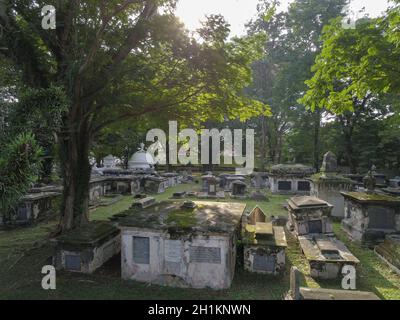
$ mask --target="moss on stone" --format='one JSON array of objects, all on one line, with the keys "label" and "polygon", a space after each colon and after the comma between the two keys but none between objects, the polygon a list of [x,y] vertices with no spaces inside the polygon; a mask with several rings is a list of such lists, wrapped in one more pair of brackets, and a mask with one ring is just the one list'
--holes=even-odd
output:
[{"label": "moss on stone", "polygon": [[374,202],[385,203],[383,202],[390,203],[395,203],[400,205],[400,199],[390,196],[382,194],[375,193],[357,192],[349,192],[347,193],[341,193],[346,197],[351,198],[357,201],[364,202]]},{"label": "moss on stone", "polygon": [[181,209],[170,212],[166,221],[168,225],[172,225],[180,228],[184,228],[184,229],[193,227],[197,224],[197,220],[195,214],[194,215],[195,208],[181,208]]}]

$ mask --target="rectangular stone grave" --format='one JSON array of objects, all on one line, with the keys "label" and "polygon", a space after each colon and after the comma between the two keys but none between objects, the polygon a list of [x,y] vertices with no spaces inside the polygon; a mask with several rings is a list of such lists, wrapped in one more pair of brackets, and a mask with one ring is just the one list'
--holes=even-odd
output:
[{"label": "rectangular stone grave", "polygon": [[359,260],[350,252],[344,244],[335,238],[324,235],[305,236],[298,236],[300,246],[309,264],[311,277],[322,279],[336,279],[341,276],[341,272],[344,266],[347,265],[357,266],[359,264]]},{"label": "rectangular stone grave", "polygon": [[278,181],[278,190],[281,191],[291,191],[292,189],[292,182],[290,181]]},{"label": "rectangular stone grave", "polygon": [[239,228],[241,217],[245,209],[246,204],[209,202],[198,201],[194,202],[165,201],[140,210],[128,210],[125,217],[121,218],[118,223],[122,231],[121,270],[122,278],[162,285],[178,287],[225,289],[230,287],[235,269],[237,232]]},{"label": "rectangular stone grave", "polygon": [[245,270],[257,273],[277,275],[283,273],[285,269],[285,250],[287,246],[285,233],[283,227],[275,226],[270,222],[266,222],[267,218],[264,212],[259,207],[255,207],[249,214],[244,214],[242,218],[242,231],[241,235],[244,253],[244,264]]},{"label": "rectangular stone grave", "polygon": [[384,194],[361,192],[342,192],[345,202],[345,215],[342,221],[342,228],[348,235],[352,239],[360,242],[364,245],[372,248],[385,240],[386,235],[400,232],[400,199],[395,197]]},{"label": "rectangular stone grave", "polygon": [[92,222],[80,228],[72,230],[54,239],[56,243],[56,254],[53,258],[53,262],[58,270],[63,269],[68,271],[86,273],[92,273],[120,251],[120,230],[109,223],[105,222]]},{"label": "rectangular stone grave", "polygon": [[294,232],[295,235],[303,235],[319,233],[326,234],[332,234],[333,232],[332,223],[330,218],[333,207],[332,205],[321,199],[309,196],[299,196],[297,197],[293,197],[289,199],[287,208],[289,213],[289,221],[288,226],[290,231]]},{"label": "rectangular stone grave", "polygon": [[146,207],[154,206],[152,205],[156,204],[156,199],[153,197],[148,197],[141,199],[137,200],[132,204],[132,208],[143,209],[148,208]]},{"label": "rectangular stone grave", "polygon": [[133,253],[132,258],[133,256],[133,261],[138,264],[149,264],[150,262],[150,257],[149,253],[150,251],[149,238],[147,237],[132,237],[132,247]]}]

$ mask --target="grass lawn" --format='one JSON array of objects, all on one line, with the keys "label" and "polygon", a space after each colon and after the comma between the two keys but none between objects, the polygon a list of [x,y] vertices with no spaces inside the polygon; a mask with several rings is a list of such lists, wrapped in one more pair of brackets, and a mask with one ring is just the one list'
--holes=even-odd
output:
[{"label": "grass lawn", "polygon": [[[241,270],[242,262],[238,261],[236,274],[231,289],[222,291],[169,288],[122,280],[120,278],[119,257],[113,259],[92,275],[85,275],[62,272],[57,272],[57,290],[46,291],[41,288],[41,266],[51,263],[50,257],[54,249],[54,245],[48,238],[49,234],[56,226],[58,220],[54,219],[34,226],[0,231],[0,299],[158,299],[242,299],[261,300],[266,299],[277,300],[282,299],[289,288],[289,272],[291,264],[297,266],[304,274],[303,284],[311,287],[340,288],[340,280],[324,282],[317,282],[308,276],[308,265],[300,250],[298,243],[295,238],[288,234],[287,269],[285,276],[278,278],[252,274]],[[400,277],[392,272],[388,267],[379,260],[371,250],[361,248],[358,244],[349,242],[341,230],[339,224],[335,224],[335,232],[339,238],[347,244],[354,255],[361,261],[358,276],[357,286],[359,290],[365,290],[374,292],[383,299],[400,299]],[[128,209],[134,200],[131,196],[126,196],[116,203],[108,207],[101,207],[92,211],[91,220],[106,220],[114,214]],[[286,200],[285,196],[269,195],[270,202],[245,201],[250,208],[258,204],[268,215],[287,215],[282,206]],[[182,191],[199,186],[179,185],[156,197],[159,201],[167,199],[176,191]]]}]

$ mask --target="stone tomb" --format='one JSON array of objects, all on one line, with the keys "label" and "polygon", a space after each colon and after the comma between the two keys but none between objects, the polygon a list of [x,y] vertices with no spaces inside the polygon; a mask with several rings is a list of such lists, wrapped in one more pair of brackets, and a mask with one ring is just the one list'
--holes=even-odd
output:
[{"label": "stone tomb", "polygon": [[387,235],[384,242],[375,247],[375,252],[382,260],[388,264],[393,271],[400,275],[400,234],[395,234],[391,235]]},{"label": "stone tomb", "polygon": [[90,274],[100,267],[111,258],[120,252],[120,230],[109,223],[105,222],[90,222],[90,223],[78,229],[72,230],[63,235],[58,237],[54,240],[57,246],[56,256],[53,258],[53,262],[58,270],[64,269],[68,271],[85,273]]},{"label": "stone tomb", "polygon": [[378,296],[371,292],[348,290],[327,289],[319,288],[313,288],[301,287],[300,283],[302,275],[300,271],[296,267],[292,267],[290,274],[290,292],[286,295],[285,300],[335,300],[342,301],[347,300],[351,301],[356,300],[380,300]]},{"label": "stone tomb", "polygon": [[137,200],[132,204],[131,208],[134,209],[144,209],[153,205],[156,204],[156,199],[153,197],[145,197],[145,198]]},{"label": "stone tomb", "polygon": [[392,234],[400,231],[400,199],[392,196],[377,193],[357,192],[342,193],[345,200],[345,216],[342,222],[342,229],[354,240],[359,241],[368,246],[373,246],[378,243],[382,242],[387,234]]},{"label": "stone tomb", "polygon": [[332,217],[343,218],[344,216],[344,199],[340,192],[352,191],[354,187],[353,181],[338,174],[337,169],[337,163],[336,156],[331,152],[327,152],[324,156],[323,164],[321,169],[321,173],[312,176],[310,180],[311,182],[311,195],[317,197],[330,203],[334,206],[332,213]]},{"label": "stone tomb", "polygon": [[208,175],[202,176],[202,192],[197,193],[197,197],[201,199],[224,199],[225,195],[224,191],[218,191],[219,180],[214,176],[211,174],[206,174]]},{"label": "stone tomb", "polygon": [[168,173],[163,173],[160,175],[168,180],[166,181],[167,187],[173,187],[177,185],[179,183],[178,178],[179,175],[176,173],[170,172],[166,172]]},{"label": "stone tomb", "polygon": [[305,196],[301,196],[299,197],[294,197],[288,200],[288,207],[289,217],[288,228],[298,236],[313,234],[333,234],[332,224],[330,220],[330,217],[333,207],[332,205],[325,201],[315,197]]},{"label": "stone tomb", "polygon": [[246,204],[205,202],[188,202],[184,204],[181,202],[165,201],[143,210],[128,212],[128,216],[119,220],[119,225],[122,231],[122,245],[121,258],[122,278],[163,285],[183,287],[222,289],[226,289],[230,287],[234,275],[236,258],[236,244],[241,218],[245,210]]},{"label": "stone tomb", "polygon": [[247,197],[246,193],[247,185],[245,182],[238,180],[232,182],[232,191],[229,195],[233,198],[242,199],[248,198]]},{"label": "stone tomb", "polygon": [[302,251],[306,258],[309,264],[311,277],[322,279],[335,279],[341,276],[342,269],[346,265],[358,266],[359,260],[354,256],[351,253],[344,244],[335,238],[321,234],[317,235],[299,236],[298,238]]},{"label": "stone tomb", "polygon": [[389,182],[389,186],[392,188],[400,188],[400,177],[395,177],[394,179],[390,179]]},{"label": "stone tomb", "polygon": [[154,194],[159,194],[164,193],[167,187],[168,183],[168,179],[164,178],[165,177],[150,176],[146,176],[145,180],[145,184],[144,188],[147,193]]},{"label": "stone tomb", "polygon": [[34,193],[30,193],[25,195],[20,199],[19,203],[16,208],[12,213],[10,217],[12,223],[27,223],[32,222],[49,212],[53,209],[53,203],[56,198],[60,196],[60,192],[36,192]]},{"label": "stone tomb", "polygon": [[272,222],[267,222],[267,218],[264,212],[259,207],[255,207],[248,215],[244,214],[242,221],[242,239],[244,251],[244,266],[245,270],[256,273],[277,275],[283,273],[285,269],[285,251],[287,244],[284,228],[283,227],[273,226]]},{"label": "stone tomb", "polygon": [[245,183],[246,183],[246,179],[244,176],[238,175],[228,175],[223,179],[225,179],[225,183],[223,187],[225,191],[233,191],[233,184],[239,181]]},{"label": "stone tomb", "polygon": [[315,172],[313,168],[309,167],[299,164],[288,165],[280,164],[272,167],[269,176],[269,182],[270,188],[272,193],[285,194],[300,194],[309,195],[311,189],[310,182],[307,178],[311,176]]}]

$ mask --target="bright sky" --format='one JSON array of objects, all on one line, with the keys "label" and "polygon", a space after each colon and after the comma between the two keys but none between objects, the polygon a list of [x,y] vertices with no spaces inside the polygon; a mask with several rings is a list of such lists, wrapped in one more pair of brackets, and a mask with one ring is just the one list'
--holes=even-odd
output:
[{"label": "bright sky", "polygon": [[[189,30],[194,31],[200,27],[200,21],[203,20],[205,15],[216,14],[222,14],[231,25],[232,35],[241,35],[245,34],[245,24],[256,15],[256,7],[259,1],[260,0],[178,0],[177,10],[177,14],[185,24]],[[355,13],[365,7],[366,12],[372,17],[376,17],[386,10],[388,6],[387,0],[352,0],[351,8]],[[282,6],[282,10],[286,9],[291,0],[281,0]]]}]

